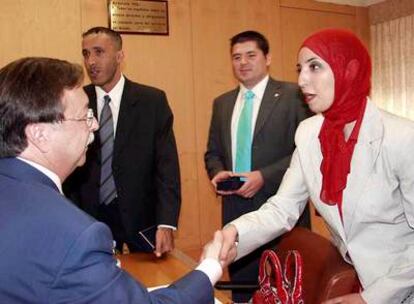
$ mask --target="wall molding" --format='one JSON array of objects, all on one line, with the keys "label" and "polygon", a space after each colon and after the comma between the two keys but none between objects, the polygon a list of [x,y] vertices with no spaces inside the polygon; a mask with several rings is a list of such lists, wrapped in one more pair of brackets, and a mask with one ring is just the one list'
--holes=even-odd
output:
[{"label": "wall molding", "polygon": [[414,14],[414,0],[389,0],[387,1],[375,4],[369,7],[369,20],[371,25],[372,25],[408,16]]}]

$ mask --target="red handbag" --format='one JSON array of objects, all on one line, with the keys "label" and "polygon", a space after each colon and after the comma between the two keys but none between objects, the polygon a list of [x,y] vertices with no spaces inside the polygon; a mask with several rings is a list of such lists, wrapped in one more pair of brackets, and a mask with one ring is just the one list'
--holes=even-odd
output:
[{"label": "red handbag", "polygon": [[[259,289],[254,294],[252,300],[252,304],[304,304],[302,285],[302,271],[303,263],[302,258],[299,252],[295,250],[289,251],[287,254],[284,265],[284,272],[277,254],[272,250],[265,250],[261,257],[259,268]],[[266,264],[271,265],[271,271],[269,275],[266,270]]]}]

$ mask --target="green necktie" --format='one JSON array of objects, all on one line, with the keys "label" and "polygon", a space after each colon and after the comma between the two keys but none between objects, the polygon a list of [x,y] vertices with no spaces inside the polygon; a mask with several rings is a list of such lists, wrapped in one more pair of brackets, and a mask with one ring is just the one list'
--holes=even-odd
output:
[{"label": "green necktie", "polygon": [[253,102],[255,95],[250,89],[244,95],[244,104],[239,118],[237,130],[236,155],[235,168],[235,172],[251,172],[251,161],[252,139],[252,122]]}]

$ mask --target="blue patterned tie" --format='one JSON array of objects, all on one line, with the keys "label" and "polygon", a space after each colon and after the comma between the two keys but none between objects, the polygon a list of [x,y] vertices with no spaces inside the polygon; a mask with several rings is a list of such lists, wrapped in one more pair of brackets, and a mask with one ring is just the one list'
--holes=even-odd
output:
[{"label": "blue patterned tie", "polygon": [[100,181],[99,202],[106,205],[112,202],[117,195],[115,184],[112,172],[112,159],[114,140],[114,128],[112,114],[109,104],[111,100],[109,96],[105,94],[104,99],[104,105],[101,112],[100,119],[100,126],[99,131],[101,147],[101,170]]},{"label": "blue patterned tie", "polygon": [[244,104],[239,118],[237,132],[236,153],[235,168],[235,172],[250,172],[251,170],[252,131],[252,123],[253,101],[255,96],[252,91],[248,90],[244,95]]}]

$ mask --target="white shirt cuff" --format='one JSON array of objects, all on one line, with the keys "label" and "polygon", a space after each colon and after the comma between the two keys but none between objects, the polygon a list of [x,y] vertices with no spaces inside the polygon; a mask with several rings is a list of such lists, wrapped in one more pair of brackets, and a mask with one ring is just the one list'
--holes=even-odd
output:
[{"label": "white shirt cuff", "polygon": [[177,229],[176,227],[168,225],[162,224],[161,224],[156,227],[158,228],[169,228],[173,230],[174,231],[178,230]]},{"label": "white shirt cuff", "polygon": [[196,270],[197,270],[201,271],[207,275],[212,285],[213,287],[217,281],[221,278],[223,271],[221,266],[219,262],[216,260],[212,258],[206,258],[197,266]]}]

